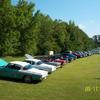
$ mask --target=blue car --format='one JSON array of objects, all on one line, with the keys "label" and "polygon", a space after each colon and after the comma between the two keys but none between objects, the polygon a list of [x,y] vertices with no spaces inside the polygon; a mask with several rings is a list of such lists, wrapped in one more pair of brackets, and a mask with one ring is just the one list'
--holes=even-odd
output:
[{"label": "blue car", "polygon": [[64,59],[68,59],[69,63],[70,62],[75,59],[71,56],[67,54],[69,53],[63,53],[60,55],[62,55]]},{"label": "blue car", "polygon": [[78,57],[70,53],[67,53],[67,56],[69,56],[73,58],[75,61],[77,58]]}]

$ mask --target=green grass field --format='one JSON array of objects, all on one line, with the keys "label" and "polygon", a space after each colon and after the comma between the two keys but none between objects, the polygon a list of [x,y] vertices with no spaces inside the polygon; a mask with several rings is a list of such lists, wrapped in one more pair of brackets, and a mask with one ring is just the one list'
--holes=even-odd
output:
[{"label": "green grass field", "polygon": [[[64,67],[57,70],[53,73],[49,75],[47,79],[40,82],[36,84],[35,83],[27,84],[20,81],[8,79],[0,79],[0,100],[100,100],[100,55],[93,55],[85,58],[77,59],[77,60],[65,65]],[[22,60],[25,58],[17,58],[7,57],[3,59],[6,59],[7,61],[18,60]]]}]

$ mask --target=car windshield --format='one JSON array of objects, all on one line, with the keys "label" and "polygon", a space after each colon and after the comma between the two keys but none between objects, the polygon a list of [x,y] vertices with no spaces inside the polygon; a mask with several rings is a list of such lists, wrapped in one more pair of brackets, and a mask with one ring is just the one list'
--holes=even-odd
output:
[{"label": "car windshield", "polygon": [[28,65],[24,67],[23,70],[27,70],[33,68],[32,65]]},{"label": "car windshield", "polygon": [[38,60],[37,65],[40,65],[44,62],[40,61],[39,61]]}]

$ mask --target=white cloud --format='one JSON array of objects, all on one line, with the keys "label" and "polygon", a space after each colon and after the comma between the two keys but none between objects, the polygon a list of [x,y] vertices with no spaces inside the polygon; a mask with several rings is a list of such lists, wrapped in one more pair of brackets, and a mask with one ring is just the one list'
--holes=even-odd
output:
[{"label": "white cloud", "polygon": [[78,25],[80,29],[84,30],[85,28],[85,26],[81,24]]}]

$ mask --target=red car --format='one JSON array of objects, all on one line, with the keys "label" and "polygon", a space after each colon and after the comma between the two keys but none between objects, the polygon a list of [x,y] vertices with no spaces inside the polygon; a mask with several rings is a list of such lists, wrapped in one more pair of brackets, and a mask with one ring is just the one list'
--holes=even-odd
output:
[{"label": "red car", "polygon": [[47,61],[54,62],[60,62],[61,64],[62,65],[67,63],[66,60],[64,60],[57,58],[59,59],[50,59]]}]

